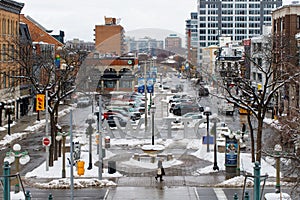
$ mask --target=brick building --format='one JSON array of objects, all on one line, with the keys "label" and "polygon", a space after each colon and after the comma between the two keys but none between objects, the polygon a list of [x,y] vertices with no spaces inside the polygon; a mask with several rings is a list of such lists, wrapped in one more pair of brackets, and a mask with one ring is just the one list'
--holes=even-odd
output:
[{"label": "brick building", "polygon": [[1,0],[0,3],[0,67],[0,97],[0,126],[7,122],[7,117],[8,110],[4,107],[9,104],[13,105],[15,107],[9,112],[13,114],[12,119],[19,116],[17,111],[18,107],[17,101],[21,98],[21,82],[14,77],[18,76],[20,72],[20,68],[18,64],[14,60],[13,54],[15,46],[14,45],[14,41],[17,41],[19,39],[20,23],[20,13],[24,6],[24,4],[20,3],[10,0]]},{"label": "brick building", "polygon": [[48,44],[54,45],[54,49],[56,49],[63,46],[63,43],[58,40],[54,37],[49,34],[52,32],[46,29],[41,25],[29,16],[24,16],[26,15],[22,14],[20,16],[20,21],[26,24],[28,24],[27,25],[29,29],[32,42]]},{"label": "brick building", "polygon": [[120,25],[117,22],[116,18],[106,17],[105,18],[105,24],[103,25],[96,25],[94,30],[95,32],[95,49],[102,55],[120,56],[124,53],[125,49],[124,34],[124,28]]},{"label": "brick building", "polygon": [[[280,50],[277,54],[279,60],[286,61],[288,64],[284,66],[273,66],[278,67],[284,72],[289,72],[294,73],[296,68],[299,68],[299,55],[297,45],[296,36],[300,31],[300,4],[291,4],[293,5],[288,5],[278,8],[272,12],[272,32],[275,38],[274,43],[274,47],[280,49]],[[291,80],[290,82],[280,89],[278,94],[275,96],[280,97],[277,101],[279,103],[279,107],[283,107],[284,113],[290,114],[290,111],[299,108],[300,100],[300,95],[299,80]],[[283,49],[279,48],[286,47]]]}]

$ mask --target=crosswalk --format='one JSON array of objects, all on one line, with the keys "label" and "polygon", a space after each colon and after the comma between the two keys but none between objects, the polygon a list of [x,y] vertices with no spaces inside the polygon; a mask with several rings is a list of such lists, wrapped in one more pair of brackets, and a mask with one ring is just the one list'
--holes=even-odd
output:
[{"label": "crosswalk", "polygon": [[206,199],[213,200],[228,200],[228,199],[225,193],[222,188],[197,188],[197,190],[195,190],[197,199],[200,200],[208,200]]},{"label": "crosswalk", "polygon": [[227,198],[224,192],[221,188],[214,188],[214,191],[218,199],[219,200],[227,200]]}]

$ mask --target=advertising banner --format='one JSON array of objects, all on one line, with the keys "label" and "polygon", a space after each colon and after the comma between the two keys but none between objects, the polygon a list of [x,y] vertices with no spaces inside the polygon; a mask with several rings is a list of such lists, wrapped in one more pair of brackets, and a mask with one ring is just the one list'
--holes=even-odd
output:
[{"label": "advertising banner", "polygon": [[225,154],[225,166],[237,166],[237,155],[238,147],[237,140],[234,138],[232,138],[226,137],[226,144],[225,149],[226,147]]}]

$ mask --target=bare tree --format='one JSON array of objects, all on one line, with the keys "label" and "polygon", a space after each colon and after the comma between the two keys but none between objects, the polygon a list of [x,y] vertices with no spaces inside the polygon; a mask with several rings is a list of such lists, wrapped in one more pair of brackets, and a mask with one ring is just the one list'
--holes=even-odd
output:
[{"label": "bare tree", "polygon": [[[273,36],[267,35],[269,36],[262,36],[256,44],[252,44],[251,52],[244,52],[244,62],[239,61],[240,66],[239,70],[244,68],[245,62],[249,63],[255,71],[263,76],[257,85],[253,85],[253,82],[249,80],[249,77],[237,76],[228,78],[227,76],[223,76],[223,82],[219,87],[223,88],[225,98],[239,107],[248,110],[248,115],[251,114],[257,119],[256,141],[254,146],[254,137],[253,133],[251,134],[252,142],[252,151],[256,156],[255,160],[260,162],[262,155],[262,144],[263,126],[264,120],[272,102],[275,101],[278,105],[278,93],[279,89],[290,85],[291,82],[296,80],[300,74],[300,73],[292,62],[295,57],[295,53],[290,49],[294,47],[290,38]],[[232,67],[227,69],[233,73],[243,74],[243,71],[235,71],[238,70]],[[276,110],[275,105],[270,108]],[[233,85],[229,84],[228,81],[232,82]],[[257,150],[253,150],[255,146]]]},{"label": "bare tree", "polygon": [[[0,52],[5,55],[10,59],[13,60],[19,68],[18,73],[8,78],[18,80],[20,85],[25,84],[31,85],[34,94],[44,94],[48,91],[48,108],[46,108],[49,114],[50,120],[50,133],[52,145],[50,147],[49,166],[53,166],[53,161],[57,159],[57,147],[55,138],[57,131],[57,113],[60,102],[70,95],[76,90],[75,81],[77,70],[88,53],[75,49],[60,47],[56,50],[54,45],[42,43],[36,43],[32,44],[31,41],[15,39],[7,41],[8,45],[13,48],[12,51]],[[55,53],[59,54],[60,58],[60,62],[55,62]]]}]

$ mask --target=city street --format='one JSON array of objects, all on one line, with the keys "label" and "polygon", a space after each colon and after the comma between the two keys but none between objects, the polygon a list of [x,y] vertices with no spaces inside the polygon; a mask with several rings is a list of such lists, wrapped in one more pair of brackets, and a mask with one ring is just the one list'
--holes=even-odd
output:
[{"label": "city street", "polygon": [[[165,119],[172,114],[167,113],[168,107],[162,100],[171,95],[166,91],[160,91],[157,86],[154,100],[157,107],[155,114],[155,140],[160,142],[168,140],[173,142],[165,148],[163,155],[172,155],[174,159],[181,162],[181,164],[168,167],[166,171],[165,183],[157,183],[154,178],[155,174],[155,170],[142,168],[138,166],[129,166],[125,163],[131,159],[136,154],[143,154],[140,145],[134,146],[124,144],[124,140],[129,142],[134,138],[132,134],[125,133],[125,139],[118,129],[112,129],[112,144],[110,148],[106,149],[107,153],[114,155],[104,159],[104,167],[107,167],[108,161],[116,161],[116,170],[124,176],[117,178],[109,178],[117,183],[117,187],[97,189],[90,188],[75,190],[75,197],[82,199],[103,199],[107,193],[107,199],[124,199],[124,193],[132,191],[130,197],[134,196],[139,200],[139,195],[153,199],[157,198],[164,199],[207,199],[208,195],[212,199],[231,199],[235,191],[241,196],[241,189],[228,189],[226,188],[214,189],[210,187],[198,187],[201,186],[211,186],[225,181],[226,174],[222,172],[206,175],[194,173],[198,170],[211,165],[211,162],[199,158],[192,154],[198,149],[187,148],[189,142],[194,141],[202,142],[202,136],[206,136],[206,127],[199,128],[200,138],[196,133],[194,127],[188,127],[186,130],[182,129],[172,129],[169,136]],[[28,135],[26,139],[18,141],[29,153],[33,161],[21,168],[20,174],[23,176],[28,172],[40,165],[45,161],[45,156],[44,149],[41,145],[41,141],[44,134],[44,129],[40,129],[34,134]],[[86,124],[87,115],[92,114],[93,106],[73,109],[73,131],[75,137],[84,135],[88,125]],[[38,189],[25,185],[26,190],[30,190],[33,195],[34,199],[42,199],[52,193],[55,199],[63,199],[69,196],[71,192],[61,192],[61,190],[45,189]],[[219,115],[219,118],[226,123],[234,131],[241,129],[241,123],[245,121],[244,117],[236,113],[232,116]],[[150,143],[152,129],[150,127],[150,115],[149,117],[147,132],[143,129],[134,131],[145,144]],[[179,81],[184,84],[184,92],[194,97],[197,95],[189,81],[182,81],[176,77],[167,83],[171,85]],[[213,113],[217,113],[216,102],[216,98],[212,96],[201,98],[200,103],[203,106],[209,106]],[[70,127],[70,116],[67,114],[59,118],[60,125],[66,132]],[[138,191],[135,187],[144,187],[141,193],[133,191]],[[118,140],[123,141],[123,145],[114,145]],[[85,145],[81,150],[83,152],[89,152]],[[263,130],[268,134],[272,132],[270,128]],[[48,180],[45,179],[41,180],[35,180],[44,182]],[[141,162],[151,162],[146,159]],[[96,143],[92,144],[96,149]],[[245,152],[250,151],[247,147]],[[12,166],[13,172],[14,174],[14,166]],[[273,187],[268,190],[273,191]],[[153,191],[157,191],[156,195]]]}]

